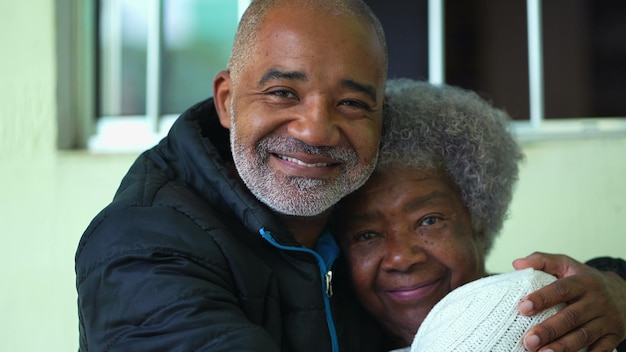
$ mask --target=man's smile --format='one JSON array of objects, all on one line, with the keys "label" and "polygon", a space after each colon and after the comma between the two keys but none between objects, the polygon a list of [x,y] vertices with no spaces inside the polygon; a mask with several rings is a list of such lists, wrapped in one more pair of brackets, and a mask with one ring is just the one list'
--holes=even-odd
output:
[{"label": "man's smile", "polygon": [[308,167],[325,167],[330,166],[333,164],[324,162],[308,163],[296,158],[278,154],[274,154],[277,158],[297,164],[301,166]]}]

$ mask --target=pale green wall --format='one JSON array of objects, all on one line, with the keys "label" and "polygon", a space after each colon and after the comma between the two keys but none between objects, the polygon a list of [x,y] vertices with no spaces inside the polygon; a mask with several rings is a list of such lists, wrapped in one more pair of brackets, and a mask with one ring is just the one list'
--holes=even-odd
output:
[{"label": "pale green wall", "polygon": [[603,255],[626,257],[626,136],[621,137],[537,142],[523,145],[527,161],[521,166],[520,179],[510,210],[510,215],[487,263],[492,272],[508,270],[512,258],[529,255],[533,251],[540,251],[567,254],[581,261]]},{"label": "pale green wall", "polygon": [[24,1],[0,1],[0,12],[2,18],[0,25],[0,115],[2,122],[0,129],[0,159],[10,155],[31,156],[51,155],[56,133],[51,133],[55,128],[55,119],[51,114],[55,108],[54,92],[55,80],[53,4],[53,0],[28,0]]},{"label": "pale green wall", "polygon": [[0,123],[0,273],[2,284],[0,291],[0,351],[76,351],[78,337],[73,261],[74,252],[80,235],[90,219],[110,198],[123,172],[131,161],[131,157],[90,156],[83,153],[58,154],[55,149],[56,129],[54,0],[2,0],[0,4]]},{"label": "pale green wall", "polygon": [[[131,155],[91,155],[87,153],[55,152],[56,135],[53,0],[24,0],[20,1],[0,1],[0,49],[0,173],[0,223],[2,227],[0,238],[0,274],[3,279],[3,286],[0,292],[0,351],[71,351],[77,349],[76,295],[74,285],[73,257],[78,239],[90,220],[110,199],[121,177],[135,156]],[[613,138],[537,143],[525,146],[527,161],[523,166],[509,221],[488,262],[490,271],[509,271],[511,259],[537,250],[568,253],[581,260],[604,254],[626,257],[626,184],[622,181],[626,172],[626,138]]]}]

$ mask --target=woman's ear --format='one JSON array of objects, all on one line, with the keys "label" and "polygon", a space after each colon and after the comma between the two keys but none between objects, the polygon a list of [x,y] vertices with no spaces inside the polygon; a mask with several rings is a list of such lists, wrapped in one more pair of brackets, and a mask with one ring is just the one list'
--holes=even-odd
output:
[{"label": "woman's ear", "polygon": [[474,229],[473,234],[475,238],[480,244],[481,248],[484,251],[482,252],[486,252],[487,242],[486,238],[485,231],[486,230],[482,229],[477,231],[475,230]]},{"label": "woman's ear", "polygon": [[215,77],[213,82],[214,100],[215,107],[219,117],[221,125],[225,128],[230,128],[230,112],[232,89],[232,80],[228,71],[220,71]]}]

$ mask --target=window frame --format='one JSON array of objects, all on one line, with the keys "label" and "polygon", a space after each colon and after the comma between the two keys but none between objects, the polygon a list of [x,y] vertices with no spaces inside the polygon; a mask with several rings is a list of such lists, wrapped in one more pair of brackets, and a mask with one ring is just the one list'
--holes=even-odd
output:
[{"label": "window frame", "polygon": [[57,0],[55,3],[56,35],[57,101],[57,147],[62,150],[87,148],[87,139],[93,134],[95,127],[95,42],[95,2],[91,0]]}]

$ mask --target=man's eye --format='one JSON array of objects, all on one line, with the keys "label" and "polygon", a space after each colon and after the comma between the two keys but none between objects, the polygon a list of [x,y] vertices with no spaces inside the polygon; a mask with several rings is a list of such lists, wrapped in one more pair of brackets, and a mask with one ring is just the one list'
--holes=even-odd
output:
[{"label": "man's eye", "polygon": [[280,89],[278,90],[274,90],[267,93],[267,94],[272,95],[283,98],[290,98],[288,99],[296,98],[296,96],[292,91],[284,89]]}]

